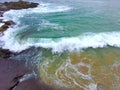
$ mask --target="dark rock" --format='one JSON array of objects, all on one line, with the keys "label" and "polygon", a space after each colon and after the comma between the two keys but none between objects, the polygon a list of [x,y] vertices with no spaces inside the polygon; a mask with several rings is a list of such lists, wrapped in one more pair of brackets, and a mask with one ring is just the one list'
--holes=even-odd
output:
[{"label": "dark rock", "polygon": [[30,71],[27,67],[26,69],[25,62],[24,61],[10,60],[6,60],[0,59],[0,90],[13,90],[10,88],[12,88],[18,84],[19,83],[19,79],[24,75],[31,72],[31,69]]},{"label": "dark rock", "polygon": [[11,21],[6,21],[2,23],[6,23],[4,24],[10,26],[11,25],[15,25],[15,23],[14,22],[10,20]]},{"label": "dark rock", "polygon": [[2,4],[4,5],[8,8],[7,9],[11,10],[9,9],[22,9],[33,8],[38,6],[38,3],[35,3],[23,1],[20,1],[16,2],[6,2]]},{"label": "dark rock", "polygon": [[40,80],[36,78],[32,77],[34,78],[31,78],[22,82],[18,84],[16,88],[13,90],[54,90],[52,88],[46,85],[42,82],[40,82]]},{"label": "dark rock", "polygon": [[34,76],[33,76],[28,79],[24,80],[20,82],[20,80],[24,75],[29,74],[33,72],[33,70],[25,66],[25,62],[23,61],[11,60],[5,59],[7,60],[3,59],[0,59],[0,90],[14,90],[12,89],[17,90],[53,90],[52,88],[45,84],[38,78]]},{"label": "dark rock", "polygon": [[[3,13],[6,11],[10,10],[11,9],[16,9],[14,10],[22,9],[33,8],[38,6],[38,3],[28,2],[20,0],[17,2],[8,2],[0,3],[0,17],[3,17]],[[0,28],[0,33],[2,33],[9,28],[10,25],[14,25],[16,24],[12,21],[8,21],[4,22],[5,24],[1,27]],[[0,22],[4,21],[0,19]]]},{"label": "dark rock", "polygon": [[2,23],[2,19],[0,19],[0,23]]},{"label": "dark rock", "polygon": [[13,53],[8,50],[9,49],[1,49],[0,47],[0,58],[9,58]]},{"label": "dark rock", "polygon": [[5,24],[0,27],[0,32],[4,32],[5,30],[9,28],[9,27],[10,26]]},{"label": "dark rock", "polygon": [[0,4],[0,11],[4,11],[8,10],[7,6],[5,4],[1,3]]},{"label": "dark rock", "polygon": [[4,11],[1,11],[0,9],[0,17],[3,17]]},{"label": "dark rock", "polygon": [[0,27],[0,32],[3,32],[9,28],[9,26],[14,25],[16,24],[14,22],[10,20],[10,21],[1,22],[5,24]]},{"label": "dark rock", "polygon": [[0,3],[0,11],[6,11],[12,9],[22,9],[33,8],[38,6],[38,3],[29,2],[23,1],[20,1],[16,2],[8,2]]}]

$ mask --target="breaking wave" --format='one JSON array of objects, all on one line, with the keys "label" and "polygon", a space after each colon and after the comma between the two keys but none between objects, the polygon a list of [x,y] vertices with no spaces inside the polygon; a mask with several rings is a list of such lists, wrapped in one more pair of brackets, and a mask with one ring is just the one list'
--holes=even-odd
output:
[{"label": "breaking wave", "polygon": [[55,39],[51,38],[28,38],[24,40],[19,40],[14,37],[14,32],[10,29],[6,31],[4,36],[2,38],[1,36],[1,41],[4,41],[4,46],[3,44],[2,48],[5,48],[10,50],[14,52],[19,52],[32,46],[46,48],[48,49],[52,49],[52,52],[62,52],[66,51],[66,50],[71,52],[72,51],[77,50],[75,51],[79,51],[83,49],[91,47],[93,48],[97,48],[101,47],[99,48],[105,47],[109,45],[109,46],[120,47],[120,32],[111,32],[101,33],[95,34],[97,33],[91,33],[83,34],[77,37],[64,37]]}]

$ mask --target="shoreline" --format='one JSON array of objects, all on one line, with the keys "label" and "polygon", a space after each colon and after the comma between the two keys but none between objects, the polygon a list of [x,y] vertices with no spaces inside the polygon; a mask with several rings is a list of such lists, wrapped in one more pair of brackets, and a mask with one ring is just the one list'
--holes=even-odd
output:
[{"label": "shoreline", "polygon": [[[3,18],[4,16],[3,15],[6,11],[13,10],[18,10],[25,9],[34,8],[38,6],[40,4],[38,3],[23,1],[11,2],[13,1],[9,2],[2,2],[4,3],[0,2],[0,25],[1,23],[0,28],[0,36],[1,38],[4,34],[4,30],[5,32],[8,28],[13,26],[17,24],[15,22],[11,20],[7,21],[4,21]],[[2,49],[0,46],[0,58],[4,58],[2,59],[7,58],[9,58],[11,54],[16,54],[12,52],[7,49]],[[1,44],[3,42],[1,41],[0,41]]]},{"label": "shoreline", "polygon": [[[32,67],[28,66],[26,66],[26,61],[22,60],[12,60],[9,58],[13,55],[16,55],[20,53],[14,53],[10,51],[7,49],[2,49],[0,46],[0,88],[3,90],[14,90],[12,89],[17,90],[52,90],[52,88],[51,88],[42,82],[40,78],[39,78],[34,75],[33,74],[34,69]],[[19,2],[7,2],[1,3],[0,1],[0,24],[1,24],[0,28],[0,32],[1,38],[4,34],[4,30],[5,32],[8,28],[13,26],[17,24],[15,22],[11,20],[7,21],[5,21],[1,18],[3,18],[3,14],[7,11],[12,10],[10,9],[15,10],[19,10],[23,9],[34,8],[38,6],[39,5],[38,3],[22,1],[17,1]],[[25,75],[29,75],[27,74],[32,74],[32,76],[22,81],[20,80],[23,79]],[[1,41],[0,41],[1,44],[3,42]]]}]

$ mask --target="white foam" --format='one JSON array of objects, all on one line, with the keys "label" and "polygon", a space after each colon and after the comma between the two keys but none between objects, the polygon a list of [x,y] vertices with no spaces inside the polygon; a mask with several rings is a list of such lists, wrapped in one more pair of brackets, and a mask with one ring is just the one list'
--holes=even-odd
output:
[{"label": "white foam", "polygon": [[44,3],[40,3],[40,5],[38,7],[34,8],[25,9],[19,10],[11,10],[4,13],[4,18],[5,22],[7,20],[12,20],[17,22],[20,17],[22,17],[27,14],[38,13],[42,14],[43,13],[48,13],[63,12],[71,9],[71,7],[59,5],[47,3],[46,4]]},{"label": "white foam", "polygon": [[63,30],[63,27],[58,24],[54,23],[52,23],[46,20],[42,20],[42,23],[38,24],[42,27],[45,28],[49,27],[57,30]]},{"label": "white foam", "polygon": [[4,23],[0,23],[0,27],[4,25]]},{"label": "white foam", "polygon": [[40,39],[40,41],[38,44],[37,42],[35,46],[40,46],[46,48],[52,48],[53,52],[62,52],[66,50],[72,51],[75,50],[81,50],[81,49],[90,47],[95,48],[102,47],[100,48],[107,46],[107,45],[119,47],[120,45],[120,33],[116,32],[111,32],[113,33],[104,33],[94,34],[90,33],[92,34],[83,35],[78,37],[64,38],[59,39],[56,41],[54,41],[50,39]]},{"label": "white foam", "polygon": [[97,88],[97,84],[90,83],[92,84],[88,85],[87,89],[84,90],[99,90]]},{"label": "white foam", "polygon": [[104,47],[108,45],[118,47],[120,47],[120,32],[109,32],[96,34],[94,33],[84,34],[80,36],[76,37],[63,38],[55,39],[54,40],[51,38],[37,38],[37,41],[36,38],[29,38],[24,41],[25,40],[21,41],[18,42],[14,36],[14,32],[10,29],[6,31],[4,36],[0,38],[0,40],[5,42],[4,46],[1,46],[4,48],[12,50],[10,51],[18,52],[28,48],[32,46],[39,47],[47,48],[51,48],[53,52],[64,52],[66,50],[70,51],[70,52],[75,50],[79,50],[78,51],[86,48],[93,47],[91,48],[96,48],[100,47],[100,48]]},{"label": "white foam", "polygon": [[36,8],[32,9],[32,12],[37,13],[48,13],[61,12],[66,11],[71,9],[71,7],[65,6],[60,5],[59,7],[59,5],[51,4],[41,4]]},{"label": "white foam", "polygon": [[4,17],[0,17],[1,21],[3,18]]}]

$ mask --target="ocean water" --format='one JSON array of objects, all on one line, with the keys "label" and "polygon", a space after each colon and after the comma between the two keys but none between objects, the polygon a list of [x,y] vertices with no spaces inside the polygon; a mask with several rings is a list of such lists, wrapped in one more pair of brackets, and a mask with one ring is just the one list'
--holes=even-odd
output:
[{"label": "ocean water", "polygon": [[120,43],[120,11],[119,13],[120,8],[118,0],[113,1],[101,0],[84,0],[86,1],[80,0],[44,0],[42,1],[36,0],[33,2],[38,2],[41,4],[37,7],[32,9],[14,10],[7,11],[4,15],[3,20],[13,20],[17,24],[14,26],[9,28],[0,39],[1,42],[0,45],[3,48],[8,49],[14,52],[20,52],[26,50],[25,52],[18,54],[20,55],[12,56],[11,58],[19,60],[25,60],[29,63],[33,64],[33,66],[37,67],[38,75],[42,80],[46,84],[51,86],[55,90],[120,90]]}]

